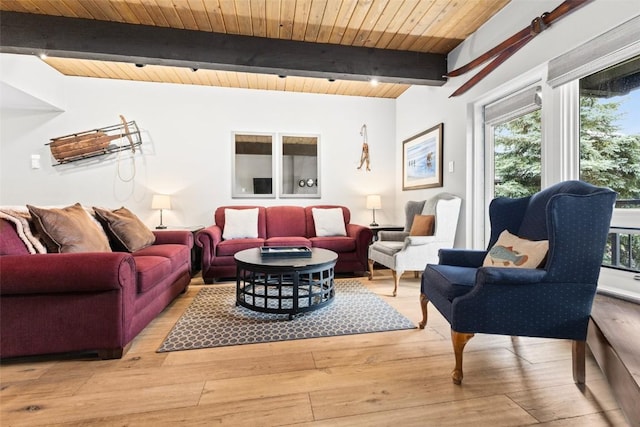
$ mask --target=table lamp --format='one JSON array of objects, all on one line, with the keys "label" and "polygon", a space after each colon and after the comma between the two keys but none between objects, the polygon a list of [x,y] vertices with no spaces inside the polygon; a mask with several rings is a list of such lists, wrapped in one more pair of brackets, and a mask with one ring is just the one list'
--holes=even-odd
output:
[{"label": "table lamp", "polygon": [[152,199],[152,204],[151,208],[160,210],[160,224],[155,229],[165,229],[168,227],[163,224],[163,218],[162,213],[164,209],[171,209],[171,200],[169,195],[165,195],[155,194]]},{"label": "table lamp", "polygon": [[378,226],[375,219],[375,210],[377,209],[381,209],[381,196],[379,195],[368,195],[366,199],[366,208],[368,209],[372,209],[373,213],[373,220],[370,226]]}]

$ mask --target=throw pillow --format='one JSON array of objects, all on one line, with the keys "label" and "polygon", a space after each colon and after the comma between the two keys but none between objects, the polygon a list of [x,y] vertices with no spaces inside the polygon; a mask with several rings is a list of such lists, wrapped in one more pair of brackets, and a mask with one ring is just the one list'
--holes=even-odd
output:
[{"label": "throw pillow", "polygon": [[346,236],[346,230],[344,221],[343,210],[340,208],[311,208],[315,226],[316,236],[320,237],[339,236]]},{"label": "throw pillow", "polygon": [[124,207],[113,210],[108,210],[95,207],[93,208],[97,218],[101,223],[108,236],[114,250],[120,251],[133,252],[152,245],[155,241],[155,236],[151,230],[134,214]]},{"label": "throw pillow", "polygon": [[97,223],[92,220],[80,203],[63,208],[52,208],[48,209],[27,205],[33,219],[35,227],[40,234],[49,252],[69,253],[76,252],[111,252],[107,236]]},{"label": "throw pillow", "polygon": [[523,239],[504,230],[500,235],[493,247],[489,251],[484,261],[483,266],[509,267],[530,268],[537,268],[542,264],[547,254],[549,245],[548,240],[538,241],[534,241]]},{"label": "throw pillow", "polygon": [[413,220],[412,225],[410,232],[410,236],[432,236],[434,232],[435,216],[433,215],[415,215]]},{"label": "throw pillow", "polygon": [[258,218],[259,208],[252,208],[250,209],[225,209],[225,221],[223,233],[223,239],[227,240],[245,238],[258,238]]}]

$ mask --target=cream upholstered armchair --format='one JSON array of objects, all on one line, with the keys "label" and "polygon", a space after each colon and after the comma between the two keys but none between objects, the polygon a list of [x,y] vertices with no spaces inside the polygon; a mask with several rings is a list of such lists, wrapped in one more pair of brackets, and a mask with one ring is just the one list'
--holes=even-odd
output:
[{"label": "cream upholstered armchair", "polygon": [[[443,248],[452,248],[455,236],[461,203],[461,198],[448,193],[440,193],[431,199],[424,201],[409,201],[405,206],[406,221],[404,231],[379,231],[378,240],[369,247],[368,261],[369,267],[369,280],[373,279],[373,267],[376,262],[392,270],[394,282],[393,296],[396,296],[400,278],[405,271],[423,271],[428,263],[438,263],[438,251]],[[435,219],[433,235],[411,235],[415,215],[433,215]]]}]

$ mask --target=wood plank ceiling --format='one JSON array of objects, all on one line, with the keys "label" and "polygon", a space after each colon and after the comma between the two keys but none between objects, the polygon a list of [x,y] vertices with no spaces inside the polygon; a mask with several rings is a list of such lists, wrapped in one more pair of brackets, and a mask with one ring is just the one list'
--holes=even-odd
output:
[{"label": "wood plank ceiling", "polygon": [[[0,0],[0,11],[56,16],[245,36],[359,47],[446,55],[479,27],[507,4],[509,0],[226,0]],[[408,84],[380,83],[376,86],[364,81],[289,76],[209,69],[156,65],[137,66],[127,62],[49,56],[44,61],[65,75],[241,88],[389,98],[396,98],[408,88]]]}]

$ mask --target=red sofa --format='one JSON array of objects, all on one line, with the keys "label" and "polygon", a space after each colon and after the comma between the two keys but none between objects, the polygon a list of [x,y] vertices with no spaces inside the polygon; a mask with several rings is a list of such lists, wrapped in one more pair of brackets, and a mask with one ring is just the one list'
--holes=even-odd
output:
[{"label": "red sofa", "polygon": [[0,358],[71,352],[97,351],[99,357],[106,359],[122,357],[132,340],[179,294],[185,291],[190,281],[190,256],[193,239],[190,231],[170,231],[154,232],[156,240],[153,245],[132,253],[122,252],[58,253],[30,254],[12,222],[0,218]]},{"label": "red sofa", "polygon": [[[202,248],[202,277],[206,283],[213,283],[216,279],[236,277],[234,254],[241,250],[263,246],[298,246],[317,247],[331,250],[339,254],[335,269],[336,273],[351,273],[366,274],[367,270],[368,247],[372,239],[372,232],[370,228],[360,225],[350,223],[350,210],[343,206],[328,205],[302,206],[225,206],[217,208],[214,215],[215,224],[198,232],[196,236],[196,244]],[[258,238],[251,238],[224,240],[223,236],[225,224],[225,209],[254,209],[258,207]],[[312,208],[328,209],[335,208],[342,208],[346,232],[346,236],[317,237]]]}]

